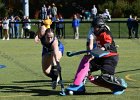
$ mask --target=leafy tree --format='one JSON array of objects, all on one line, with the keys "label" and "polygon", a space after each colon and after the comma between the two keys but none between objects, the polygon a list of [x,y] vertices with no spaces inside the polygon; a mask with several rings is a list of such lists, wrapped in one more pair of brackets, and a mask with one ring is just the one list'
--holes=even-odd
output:
[{"label": "leafy tree", "polygon": [[[53,3],[57,4],[58,10],[64,17],[69,18],[74,13],[80,13],[82,9],[91,10],[91,9],[94,3],[97,6],[99,14],[100,13],[104,13],[102,12],[106,9],[109,9],[109,11],[112,17],[128,17],[130,14],[137,15],[139,18],[140,14],[140,0],[29,0],[30,4],[30,15],[33,19],[35,15],[38,16],[38,14],[43,4],[50,5]],[[8,11],[7,12],[6,7],[6,6],[8,6],[3,4],[7,2],[7,0],[0,0],[0,16],[6,16]],[[13,9],[19,10],[20,15],[22,15],[22,5],[21,8],[18,8],[14,7]],[[76,3],[76,6],[73,6],[74,3]],[[69,13],[67,12],[68,10],[69,12]]]},{"label": "leafy tree", "polygon": [[133,14],[139,16],[140,16],[140,0],[137,0],[131,4],[133,5],[132,8],[134,12]]},{"label": "leafy tree", "polygon": [[0,3],[0,17],[4,17],[8,15],[7,9],[5,7],[4,2],[3,4],[1,0]]},{"label": "leafy tree", "polygon": [[124,17],[124,12],[127,6],[127,2],[123,0],[118,0],[114,6],[112,7],[114,7],[112,13],[112,17]]}]

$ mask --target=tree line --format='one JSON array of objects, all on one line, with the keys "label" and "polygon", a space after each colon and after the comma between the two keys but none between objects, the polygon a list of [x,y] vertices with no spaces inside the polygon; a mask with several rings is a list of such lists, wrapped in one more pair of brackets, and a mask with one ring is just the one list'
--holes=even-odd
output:
[{"label": "tree line", "polygon": [[[30,8],[30,17],[33,18],[34,18],[36,14],[40,10],[43,4],[50,5],[53,3],[55,3],[58,8],[59,13],[60,13],[66,18],[70,18],[73,13],[81,13],[81,11],[82,9],[91,10],[92,6],[95,5],[96,5],[97,9],[98,9],[98,13],[102,13],[104,10],[105,9],[109,9],[110,15],[111,13],[112,18],[122,18],[127,17],[131,14],[134,15],[138,15],[136,16],[140,17],[140,0],[29,0]],[[9,9],[5,3],[4,0],[0,0],[0,17],[1,17],[5,16],[9,14]],[[14,10],[13,12],[20,16],[24,15],[23,14],[22,6],[18,7],[20,8],[15,8],[15,6],[11,9],[15,9]],[[37,17],[39,16],[38,14]],[[21,3],[20,5],[22,5]]]}]

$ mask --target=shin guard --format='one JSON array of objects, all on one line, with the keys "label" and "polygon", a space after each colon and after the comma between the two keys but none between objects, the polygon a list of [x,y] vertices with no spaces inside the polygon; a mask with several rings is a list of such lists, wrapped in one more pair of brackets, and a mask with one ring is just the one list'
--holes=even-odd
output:
[{"label": "shin guard", "polygon": [[80,85],[83,81],[83,80],[88,73],[89,69],[89,57],[88,56],[84,56],[82,60],[81,61],[76,74],[75,76],[74,83],[73,81],[74,85]]}]

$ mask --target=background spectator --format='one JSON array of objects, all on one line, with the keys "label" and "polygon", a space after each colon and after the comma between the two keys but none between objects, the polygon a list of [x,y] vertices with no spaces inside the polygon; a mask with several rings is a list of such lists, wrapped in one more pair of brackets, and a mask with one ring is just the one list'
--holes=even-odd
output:
[{"label": "background spectator", "polygon": [[23,16],[22,20],[20,20],[24,23],[22,23],[21,32],[21,38],[24,38],[25,34],[24,35],[25,31],[24,33],[25,27],[25,23],[24,22],[26,18],[26,16]]},{"label": "background spectator", "polygon": [[132,15],[131,14],[127,20],[128,33],[129,37],[127,38],[131,39],[132,37],[132,33],[133,21]]},{"label": "background spectator", "polygon": [[52,10],[51,12],[52,9],[50,5],[49,5],[47,9],[47,17],[48,15],[51,19],[52,17]]},{"label": "background spectator", "polygon": [[5,40],[5,39],[9,40],[9,20],[11,20],[6,17],[4,17],[3,24],[3,39],[1,40]]},{"label": "background spectator", "polygon": [[24,30],[25,34],[25,38],[29,38],[29,34],[30,36],[29,32],[31,28],[31,27],[30,23],[27,22],[31,22],[28,16],[27,15],[25,21],[24,19],[25,25],[25,29]]},{"label": "background spectator", "polygon": [[109,20],[107,21],[111,21],[111,16],[108,10],[109,9],[105,9],[105,12],[104,10],[103,16],[107,19]]},{"label": "background spectator", "polygon": [[76,14],[73,15],[72,25],[74,33],[74,39],[79,39],[79,30],[80,20],[78,19]]},{"label": "background spectator", "polygon": [[93,19],[95,19],[97,14],[97,9],[94,4],[93,7],[91,10],[91,15]]},{"label": "background spectator", "polygon": [[[13,38],[15,38],[15,34],[14,23],[10,23],[9,26],[10,37]],[[15,22],[15,20],[13,16],[10,17],[10,22]]]},{"label": "background spectator", "polygon": [[56,32],[57,38],[63,38],[64,36],[64,25],[63,24],[64,20],[62,16],[61,15],[57,17],[56,22]]},{"label": "background spectator", "polygon": [[138,34],[138,29],[139,25],[138,21],[137,16],[134,16],[133,25],[133,33],[135,34],[135,38],[139,39]]},{"label": "background spectator", "polygon": [[60,16],[59,21],[59,26],[61,38],[64,38],[64,22],[63,24],[64,20],[63,18],[60,14],[59,18]]},{"label": "background spectator", "polygon": [[15,18],[15,22],[18,22],[14,24],[15,36],[15,38],[20,38],[21,35],[19,31],[19,23],[18,23],[20,20],[19,16],[16,16]]},{"label": "background spectator", "polygon": [[59,17],[57,15],[56,19],[55,23],[56,21],[56,36],[59,40],[60,37],[60,33],[59,24]]},{"label": "background spectator", "polygon": [[2,18],[0,18],[0,38],[2,38],[2,33],[3,35],[2,30]]},{"label": "background spectator", "polygon": [[47,9],[45,3],[41,9],[41,18],[42,20],[46,19],[47,13]]},{"label": "background spectator", "polygon": [[57,14],[57,8],[53,2],[51,12],[52,12],[52,16],[56,16]]},{"label": "background spectator", "polygon": [[51,19],[52,21],[51,27],[54,31],[56,26],[55,25],[56,20],[56,16],[53,15]]},{"label": "background spectator", "polygon": [[85,19],[89,21],[91,16],[91,14],[89,10],[86,10],[85,13]]},{"label": "background spectator", "polygon": [[81,12],[80,19],[81,17],[81,21],[85,20],[85,11],[84,8]]},{"label": "background spectator", "polygon": [[45,26],[47,29],[50,28],[51,24],[52,26],[52,21],[48,15],[45,20],[43,22]]}]

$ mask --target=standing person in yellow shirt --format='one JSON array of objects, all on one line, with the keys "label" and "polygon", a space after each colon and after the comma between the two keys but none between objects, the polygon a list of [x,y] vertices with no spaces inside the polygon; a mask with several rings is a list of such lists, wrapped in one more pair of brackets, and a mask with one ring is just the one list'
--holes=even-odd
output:
[{"label": "standing person in yellow shirt", "polygon": [[47,29],[50,28],[50,27],[52,23],[52,21],[48,15],[45,20],[43,22],[45,26]]}]

